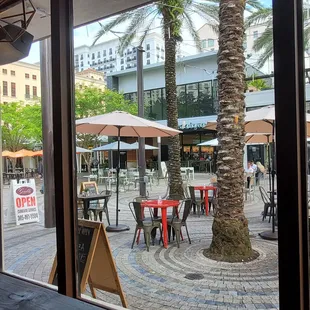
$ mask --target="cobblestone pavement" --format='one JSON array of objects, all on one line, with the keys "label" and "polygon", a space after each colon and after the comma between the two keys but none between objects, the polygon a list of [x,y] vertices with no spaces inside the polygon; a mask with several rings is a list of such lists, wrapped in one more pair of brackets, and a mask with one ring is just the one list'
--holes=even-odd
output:
[{"label": "cobblestone pavement", "polygon": [[[135,224],[134,220],[128,208],[128,202],[138,195],[137,191],[131,190],[120,194],[120,223],[130,225],[130,231],[119,233],[108,233],[109,238],[123,288],[127,297],[130,309],[260,309],[279,309],[278,298],[278,287],[277,242],[263,240],[258,236],[259,232],[270,229],[271,225],[266,221],[262,222],[260,214],[263,208],[257,189],[254,201],[245,203],[245,212],[248,219],[251,239],[253,248],[259,252],[259,258],[252,262],[246,263],[226,263],[213,261],[204,257],[202,253],[204,249],[209,247],[212,239],[212,225],[213,217],[191,215],[188,219],[188,230],[193,243],[189,244],[185,235],[179,249],[173,241],[166,250],[157,243],[147,252],[143,241],[131,248]],[[40,214],[40,223],[19,226],[11,225],[5,226],[5,269],[11,272],[40,281],[47,282],[51,267],[56,251],[56,239],[55,229],[45,229],[43,223],[43,197],[38,190],[38,198]],[[120,304],[119,296],[99,291],[98,298],[114,304]],[[162,180],[160,186],[153,186],[150,196],[156,198],[164,193],[166,188],[166,183]],[[209,176],[204,174],[196,174],[192,184],[207,184]],[[115,223],[115,195],[113,195],[109,203],[111,222]],[[5,186],[4,191],[4,203],[10,203],[9,187]],[[192,275],[201,277],[200,281],[188,279]],[[36,187],[40,189],[40,180]]]}]

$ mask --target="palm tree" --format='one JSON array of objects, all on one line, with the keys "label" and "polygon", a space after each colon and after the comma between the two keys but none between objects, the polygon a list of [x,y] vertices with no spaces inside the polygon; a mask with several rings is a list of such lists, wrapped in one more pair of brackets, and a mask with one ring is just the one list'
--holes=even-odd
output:
[{"label": "palm tree", "polygon": [[[123,13],[108,23],[102,26],[97,35],[93,44],[95,44],[97,40],[120,24],[127,22],[129,25],[124,36],[120,38],[119,53],[121,54],[128,45],[141,33],[140,38],[140,44],[142,43],[156,19],[160,19],[165,43],[165,75],[166,91],[167,113],[167,122],[168,126],[178,129],[178,113],[176,89],[176,76],[175,72],[176,56],[176,51],[178,43],[182,41],[182,32],[185,28],[191,35],[198,50],[201,50],[201,43],[193,22],[193,13],[198,15],[209,23],[212,28],[217,31],[218,27],[218,6],[219,0],[210,0],[206,1],[196,0],[161,0],[154,4],[139,8],[135,10]],[[168,169],[170,180],[170,190],[171,194],[182,194],[182,179],[180,169],[180,143],[179,136],[175,136],[169,140],[169,160]],[[257,0],[248,0],[247,3],[250,7],[257,9],[261,8],[261,3]]]},{"label": "palm tree", "polygon": [[[252,13],[246,20],[245,27],[246,29],[254,25],[262,24],[266,26],[265,30],[262,33],[255,41],[253,47],[253,51],[261,53],[258,59],[256,64],[258,68],[263,67],[266,62],[273,54],[273,29],[272,8],[262,8]],[[304,45],[305,49],[309,49],[310,31],[309,8],[304,8]]]},{"label": "palm tree", "polygon": [[239,260],[251,257],[253,253],[249,236],[248,227],[248,222],[244,214],[243,188],[244,184],[243,154],[244,142],[244,115],[245,103],[244,98],[245,72],[245,63],[243,46],[244,30],[244,19],[245,1],[235,0],[220,0],[219,19],[218,83],[219,107],[217,126],[219,148],[217,156],[217,181],[218,191],[217,206],[212,227],[213,233],[213,237],[211,245],[208,252],[212,255],[224,260],[228,257],[234,257]]},{"label": "palm tree", "polygon": [[[167,125],[176,129],[178,128],[178,113],[176,89],[176,52],[178,43],[182,41],[182,32],[185,28],[191,35],[199,51],[201,48],[201,43],[193,22],[192,12],[207,20],[215,28],[218,20],[218,7],[216,4],[217,0],[212,0],[204,2],[193,0],[161,0],[154,4],[139,8],[135,10],[123,13],[108,23],[102,26],[96,37],[94,43],[106,33],[113,30],[115,27],[125,22],[129,23],[126,34],[120,38],[119,53],[121,54],[128,45],[141,33],[139,41],[141,45],[146,36],[149,32],[156,19],[160,19],[165,43],[165,76],[166,90],[167,112]],[[180,143],[179,136],[169,138],[169,159],[168,170],[170,181],[170,194],[183,194],[182,183],[182,179],[180,169]]]}]

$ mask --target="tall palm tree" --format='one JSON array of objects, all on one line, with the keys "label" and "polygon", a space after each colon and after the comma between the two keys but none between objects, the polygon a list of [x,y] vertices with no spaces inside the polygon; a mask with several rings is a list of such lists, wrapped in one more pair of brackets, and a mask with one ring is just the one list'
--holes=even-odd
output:
[{"label": "tall palm tree", "polygon": [[[218,6],[219,0],[210,0],[206,1],[198,0],[160,0],[154,4],[139,8],[135,10],[123,13],[108,23],[102,26],[97,35],[93,44],[105,34],[112,30],[117,26],[125,22],[129,23],[125,35],[120,38],[119,52],[121,55],[123,51],[141,32],[140,39],[140,44],[142,43],[156,19],[160,19],[165,43],[165,77],[166,91],[167,113],[167,125],[176,129],[178,128],[178,114],[176,88],[176,66],[176,51],[178,43],[182,41],[182,32],[185,28],[191,35],[198,50],[201,50],[201,43],[193,21],[193,12],[208,22],[210,26],[217,30],[218,26]],[[180,143],[179,136],[169,138],[169,160],[168,169],[170,180],[170,192],[173,194],[182,194],[182,179],[180,169]],[[262,7],[259,0],[248,0],[247,3],[250,7],[258,9]]]},{"label": "tall palm tree", "polygon": [[244,117],[245,103],[244,96],[245,74],[245,64],[243,44],[244,32],[244,19],[245,1],[239,0],[220,0],[219,17],[219,41],[218,64],[218,82],[219,108],[217,124],[217,128],[219,144],[219,148],[217,156],[217,167],[218,205],[215,214],[212,228],[213,232],[213,237],[209,252],[218,257],[221,256],[224,260],[228,257],[235,257],[240,260],[249,257],[253,254],[248,231],[248,222],[244,214],[243,188],[244,184],[243,152],[244,144]]},{"label": "tall palm tree", "polygon": [[[255,41],[253,47],[253,51],[260,53],[259,57],[256,64],[258,68],[263,67],[266,62],[273,54],[273,29],[272,8],[261,8],[250,15],[246,20],[245,27],[248,28],[252,26],[261,24],[266,26],[265,30],[261,34]],[[305,49],[309,49],[310,33],[310,29],[309,8],[304,7],[304,45]]]},{"label": "tall palm tree", "polygon": [[[135,10],[123,13],[108,23],[103,25],[96,36],[94,43],[105,34],[121,24],[125,22],[129,23],[125,35],[120,38],[119,51],[120,55],[124,50],[135,38],[139,37],[140,45],[142,43],[156,19],[160,19],[164,38],[165,48],[165,77],[166,91],[167,113],[167,125],[176,129],[178,128],[178,113],[176,89],[176,52],[178,44],[182,41],[182,32],[185,28],[191,35],[199,51],[201,48],[201,43],[193,21],[192,14],[196,13],[215,27],[218,20],[218,7],[216,4],[217,0],[204,1],[196,0],[160,0],[154,4],[139,8]],[[180,157],[180,143],[179,136],[169,138],[169,159],[168,170],[170,181],[170,194],[183,194],[182,183],[182,179],[180,169],[181,164]]]}]

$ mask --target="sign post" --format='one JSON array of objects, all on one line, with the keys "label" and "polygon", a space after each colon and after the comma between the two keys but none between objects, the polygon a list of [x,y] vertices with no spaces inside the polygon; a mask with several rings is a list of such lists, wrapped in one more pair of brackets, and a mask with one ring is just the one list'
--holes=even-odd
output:
[{"label": "sign post", "polygon": [[23,179],[19,180],[19,183],[16,179],[11,181],[11,186],[13,194],[12,193],[13,199],[13,204],[15,212],[16,225],[35,222],[39,222],[38,206],[37,201],[35,180],[33,179],[25,180],[27,179]]}]

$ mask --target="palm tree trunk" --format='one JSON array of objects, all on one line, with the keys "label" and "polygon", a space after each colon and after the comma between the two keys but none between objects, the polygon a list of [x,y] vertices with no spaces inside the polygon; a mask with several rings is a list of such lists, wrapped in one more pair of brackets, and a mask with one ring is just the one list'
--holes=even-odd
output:
[{"label": "palm tree trunk", "polygon": [[218,205],[213,224],[213,237],[210,249],[211,253],[229,257],[233,256],[243,258],[249,257],[253,254],[250,241],[248,227],[248,222],[244,214],[244,201],[243,197],[244,177],[243,159],[244,137],[244,111],[245,107],[244,96],[245,75],[244,74],[244,58],[243,41],[244,29],[243,18],[245,6],[245,1],[241,0],[221,0],[219,16],[220,20],[219,33],[218,75],[219,109],[217,127],[219,143],[219,148],[217,160]]},{"label": "palm tree trunk", "polygon": [[[176,38],[172,34],[171,28],[172,24],[168,14],[163,13],[164,21],[165,56],[165,74],[166,90],[167,112],[167,125],[178,130],[178,111],[176,89],[177,91],[176,82]],[[179,135],[169,138],[169,162],[167,167],[169,179],[170,194],[183,194],[181,170],[180,155],[180,139]]]}]

